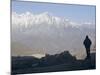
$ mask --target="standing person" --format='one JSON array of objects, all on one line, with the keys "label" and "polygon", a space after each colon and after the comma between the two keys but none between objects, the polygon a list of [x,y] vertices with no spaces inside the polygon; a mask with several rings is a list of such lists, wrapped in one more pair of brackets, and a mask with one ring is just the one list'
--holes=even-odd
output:
[{"label": "standing person", "polygon": [[85,58],[90,58],[90,48],[92,43],[88,36],[89,35],[87,35],[83,43],[86,49],[87,57]]}]

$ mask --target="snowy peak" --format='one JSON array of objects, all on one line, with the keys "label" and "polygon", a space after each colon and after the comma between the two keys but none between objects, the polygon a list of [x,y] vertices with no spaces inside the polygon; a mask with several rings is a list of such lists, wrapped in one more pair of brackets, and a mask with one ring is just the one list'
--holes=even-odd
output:
[{"label": "snowy peak", "polygon": [[[44,28],[42,27],[46,27],[50,28],[48,27],[62,28],[73,27],[71,28],[75,27],[73,28],[80,28],[78,27],[83,26],[86,24],[82,24],[73,22],[66,18],[62,18],[57,16],[53,16],[53,14],[48,12],[44,12],[39,14],[35,14],[30,12],[27,12],[19,14],[15,12],[12,12],[12,27],[15,28],[23,28],[28,29],[34,27],[32,28],[38,27],[36,28],[40,27]],[[88,26],[87,24],[86,27]]]},{"label": "snowy peak", "polygon": [[62,26],[66,27],[70,25],[71,25],[69,20],[64,18],[61,18],[56,16],[52,16],[52,14],[47,12],[46,12],[39,14],[35,14],[28,12],[20,14],[18,14],[15,12],[13,12],[12,15],[12,24],[16,26],[16,25],[25,26],[26,27],[36,25],[40,25],[44,24],[50,26],[50,25],[54,25],[58,27]]}]

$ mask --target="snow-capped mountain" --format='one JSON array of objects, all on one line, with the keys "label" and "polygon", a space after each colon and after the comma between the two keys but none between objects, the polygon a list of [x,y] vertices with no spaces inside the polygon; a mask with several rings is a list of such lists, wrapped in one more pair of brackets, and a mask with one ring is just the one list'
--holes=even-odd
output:
[{"label": "snow-capped mountain", "polygon": [[[86,35],[89,35],[93,43],[94,46],[95,44],[95,24],[90,23],[86,22],[82,24],[78,23],[72,22],[68,19],[67,18],[63,18],[56,16],[53,15],[53,14],[46,12],[38,14],[35,14],[28,12],[20,14],[13,12],[12,15],[12,42],[17,42],[22,44],[28,47],[32,50],[37,51],[37,50],[42,51],[46,53],[52,54],[59,53],[65,50],[69,50],[73,55],[76,55],[77,53],[83,57],[85,52],[83,44],[83,40],[84,40]],[[12,50],[14,51],[14,47]],[[21,49],[23,49],[22,46]],[[81,53],[81,54],[78,53],[82,52]],[[27,54],[27,51],[26,52]],[[34,55],[34,52],[33,53]]]},{"label": "snow-capped mountain", "polygon": [[39,14],[33,14],[29,12],[27,12],[22,14],[18,14],[15,12],[13,12],[12,15],[12,25],[15,26],[22,26],[26,28],[27,28],[37,25],[37,26],[41,24],[45,24],[47,26],[53,26],[51,25],[58,27],[58,28],[62,26],[62,27],[73,26],[78,26],[79,24],[74,25],[76,24],[72,22],[71,22],[67,19],[54,16],[53,16],[47,12],[46,12]]}]

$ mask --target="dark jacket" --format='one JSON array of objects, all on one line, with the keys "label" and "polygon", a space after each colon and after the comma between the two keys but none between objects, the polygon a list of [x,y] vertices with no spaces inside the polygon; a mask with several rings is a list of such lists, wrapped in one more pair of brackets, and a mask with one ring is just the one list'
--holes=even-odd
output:
[{"label": "dark jacket", "polygon": [[87,36],[83,43],[85,46],[85,48],[90,48],[90,47],[92,43],[91,41]]}]

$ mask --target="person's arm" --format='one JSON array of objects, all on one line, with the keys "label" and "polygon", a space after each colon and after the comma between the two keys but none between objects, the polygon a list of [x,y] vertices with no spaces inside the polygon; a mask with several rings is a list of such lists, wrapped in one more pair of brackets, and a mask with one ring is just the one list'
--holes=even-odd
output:
[{"label": "person's arm", "polygon": [[89,43],[91,46],[92,43],[90,39],[89,38]]}]

